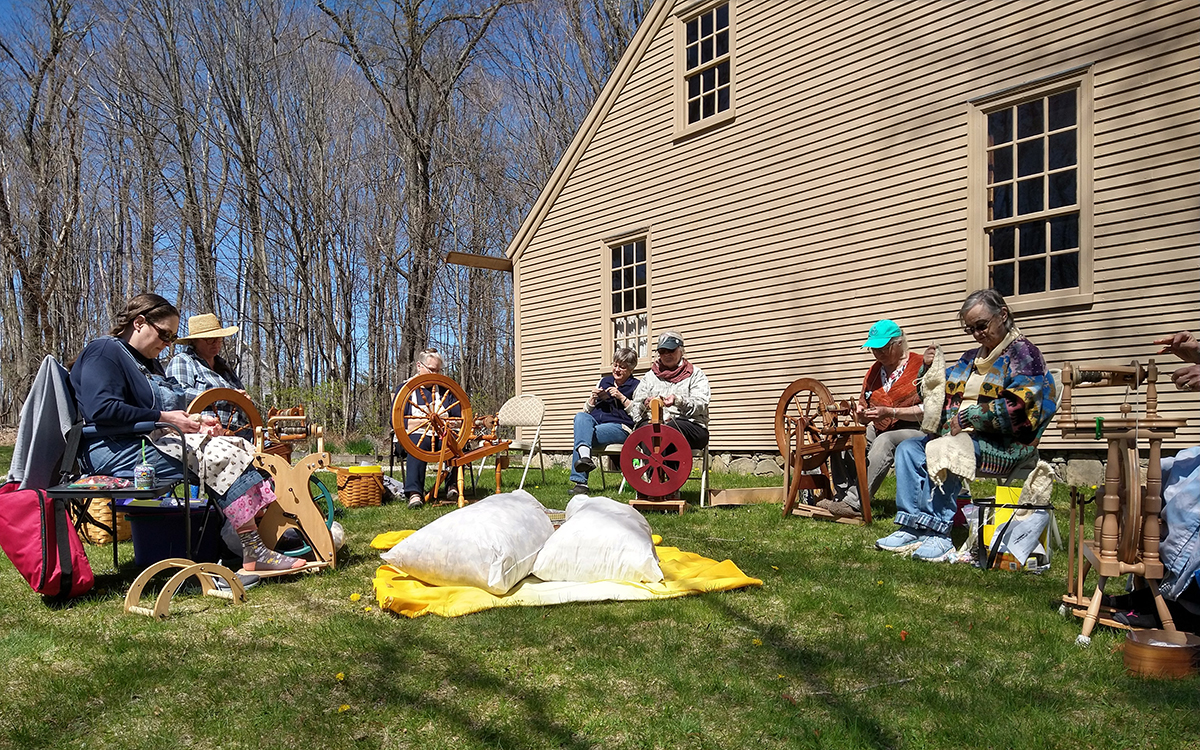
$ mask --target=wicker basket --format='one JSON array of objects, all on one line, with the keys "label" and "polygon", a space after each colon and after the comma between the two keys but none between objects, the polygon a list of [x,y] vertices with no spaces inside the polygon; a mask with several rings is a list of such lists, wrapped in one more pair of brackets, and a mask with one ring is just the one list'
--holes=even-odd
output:
[{"label": "wicker basket", "polygon": [[[78,529],[86,542],[95,545],[107,545],[113,541],[111,532],[103,527],[113,528],[113,513],[107,498],[93,498],[88,501],[87,512],[88,518],[84,518]],[[117,528],[118,541],[127,541],[131,539],[131,526],[124,513],[117,513]]]},{"label": "wicker basket", "polygon": [[338,499],[343,506],[350,508],[380,506],[382,502],[383,490],[383,481],[382,468],[378,466],[357,466],[336,469]]}]

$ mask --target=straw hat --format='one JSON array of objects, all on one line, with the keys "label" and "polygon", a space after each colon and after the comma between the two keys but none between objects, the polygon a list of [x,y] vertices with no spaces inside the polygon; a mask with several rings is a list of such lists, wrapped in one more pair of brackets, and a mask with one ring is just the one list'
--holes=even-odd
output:
[{"label": "straw hat", "polygon": [[217,315],[210,313],[188,317],[188,336],[178,338],[176,343],[187,344],[199,339],[224,338],[232,335],[238,332],[239,326],[222,327]]}]

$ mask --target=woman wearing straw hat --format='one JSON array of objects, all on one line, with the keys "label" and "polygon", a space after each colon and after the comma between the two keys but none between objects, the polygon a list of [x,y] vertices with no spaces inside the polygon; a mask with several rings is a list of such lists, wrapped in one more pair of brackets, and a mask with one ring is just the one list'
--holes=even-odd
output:
[{"label": "woman wearing straw hat", "polygon": [[[207,313],[188,317],[188,336],[177,339],[176,344],[183,346],[171,359],[166,369],[167,376],[176,380],[185,389],[188,399],[193,399],[205,390],[216,388],[229,388],[245,393],[240,377],[220,354],[224,339],[238,332],[238,326],[223,327],[215,314]],[[229,427],[232,433],[245,426],[235,421],[231,424],[232,410],[218,405],[216,412],[222,424]]]},{"label": "woman wearing straw hat", "polygon": [[[184,410],[186,396],[167,375],[156,357],[175,340],[180,316],[175,306],[157,294],[142,293],[129,300],[108,334],[88,343],[69,371],[79,413],[87,425],[95,425],[100,431],[81,440],[81,464],[86,472],[130,478],[137,462],[152,463],[159,479],[182,479],[184,470],[180,441],[173,435],[154,440],[150,449],[141,437],[112,434],[143,422],[166,422],[190,437],[201,431],[201,424]],[[188,439],[192,451],[203,453],[199,462],[194,454],[190,473],[198,476],[238,534],[243,548],[243,567],[249,572],[287,570],[304,566],[304,560],[283,556],[265,545],[258,531],[255,515],[276,500],[270,480],[252,466],[254,451],[247,441],[228,436],[212,436],[201,446]]]}]

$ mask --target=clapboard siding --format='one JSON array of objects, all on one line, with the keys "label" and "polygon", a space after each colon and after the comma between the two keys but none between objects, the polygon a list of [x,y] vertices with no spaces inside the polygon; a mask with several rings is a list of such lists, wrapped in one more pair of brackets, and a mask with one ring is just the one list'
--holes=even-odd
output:
[{"label": "clapboard siding", "polygon": [[[871,356],[858,347],[871,323],[885,315],[901,321],[915,350],[937,340],[952,358],[974,345],[955,320],[966,286],[968,101],[1079,66],[1093,66],[1094,295],[1091,306],[1018,314],[1019,323],[1055,368],[1067,361],[1148,359],[1156,336],[1197,325],[1196,300],[1200,285],[1200,58],[1195,45],[1200,13],[1193,2],[992,2],[988,3],[778,2],[743,0],[737,5],[736,120],[709,132],[675,139],[671,2],[657,3],[635,42],[547,191],[514,240],[519,388],[547,399],[546,440],[551,450],[569,449],[571,418],[604,368],[601,336],[607,280],[603,240],[641,228],[649,238],[652,330],[680,329],[692,359],[713,381],[713,448],[734,451],[774,449],[772,415],[779,392],[798,376],[818,377],[840,398],[855,396]],[[1080,409],[1115,409],[1125,394],[1088,392],[1079,399]],[[1167,385],[1159,395],[1163,411],[1195,406]],[[1085,442],[1066,443],[1049,430],[1046,447],[1095,447]],[[1198,442],[1200,418],[1176,445]]]}]

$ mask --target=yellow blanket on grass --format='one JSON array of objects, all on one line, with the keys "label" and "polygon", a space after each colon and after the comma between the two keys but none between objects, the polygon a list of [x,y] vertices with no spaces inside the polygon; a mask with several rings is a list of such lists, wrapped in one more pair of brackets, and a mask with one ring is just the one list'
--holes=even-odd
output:
[{"label": "yellow blanket on grass", "polygon": [[[413,618],[430,613],[448,617],[463,615],[496,607],[517,606],[540,606],[570,602],[665,599],[706,592],[730,590],[750,586],[762,586],[762,580],[748,577],[730,560],[720,562],[672,547],[655,546],[664,578],[663,583],[639,583],[608,581],[592,583],[548,582],[529,576],[502,597],[474,587],[430,585],[410,577],[394,566],[384,565],[378,568],[374,580],[375,595],[380,607]],[[370,543],[373,548],[387,550],[413,532],[399,531],[379,535]],[[654,535],[655,544],[661,543],[661,537]]]}]

